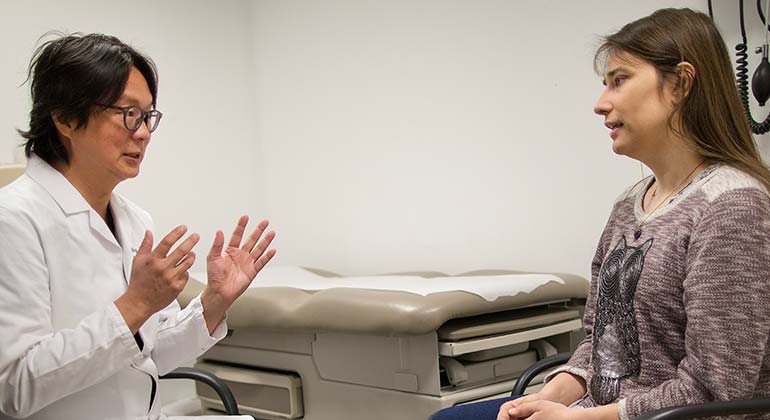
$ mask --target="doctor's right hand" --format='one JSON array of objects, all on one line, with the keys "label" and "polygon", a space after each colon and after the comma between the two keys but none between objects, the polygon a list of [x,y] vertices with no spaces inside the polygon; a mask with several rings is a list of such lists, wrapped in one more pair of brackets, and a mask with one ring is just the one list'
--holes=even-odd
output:
[{"label": "doctor's right hand", "polygon": [[152,250],[153,240],[152,233],[148,230],[133,260],[129,284],[126,292],[116,300],[115,304],[134,335],[145,321],[155,313],[165,308],[181,293],[189,278],[188,271],[195,261],[195,255],[191,250],[199,240],[199,235],[195,233],[189,236],[171,252],[171,248],[178,242],[187,231],[186,226],[179,226],[173,230],[162,239],[156,248]]}]

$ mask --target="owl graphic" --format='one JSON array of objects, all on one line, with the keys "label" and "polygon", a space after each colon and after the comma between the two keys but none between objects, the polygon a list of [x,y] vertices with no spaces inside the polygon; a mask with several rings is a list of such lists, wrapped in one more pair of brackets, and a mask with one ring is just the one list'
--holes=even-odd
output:
[{"label": "owl graphic", "polygon": [[590,383],[590,395],[597,404],[604,405],[614,402],[620,395],[620,379],[638,375],[640,371],[640,360],[638,331],[635,317],[634,296],[643,268],[645,256],[653,244],[653,239],[648,240],[638,247],[627,246],[624,236],[605,259],[600,269],[598,295],[593,330],[593,344],[592,361],[593,373]]}]

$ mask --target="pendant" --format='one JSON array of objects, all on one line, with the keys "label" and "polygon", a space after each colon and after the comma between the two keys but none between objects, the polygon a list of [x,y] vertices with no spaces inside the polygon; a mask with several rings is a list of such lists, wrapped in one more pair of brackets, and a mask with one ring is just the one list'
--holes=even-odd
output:
[{"label": "pendant", "polygon": [[634,232],[634,240],[638,240],[640,237],[642,233],[641,229],[639,226]]}]

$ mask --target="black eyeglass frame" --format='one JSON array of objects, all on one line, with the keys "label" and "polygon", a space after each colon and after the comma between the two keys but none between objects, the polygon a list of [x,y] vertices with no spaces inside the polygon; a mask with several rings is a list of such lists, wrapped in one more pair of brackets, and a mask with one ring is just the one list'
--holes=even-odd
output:
[{"label": "black eyeglass frame", "polygon": [[[142,121],[146,124],[150,133],[154,132],[158,127],[163,114],[159,111],[155,109],[146,112],[139,107],[131,105],[129,106],[120,107],[112,105],[98,103],[95,105],[110,109],[120,110],[123,114],[124,127],[133,133],[140,128]],[[138,123],[132,128],[128,125],[129,112],[133,109],[138,110],[142,117],[136,120]],[[152,115],[156,117],[154,125],[150,126],[149,122]]]}]

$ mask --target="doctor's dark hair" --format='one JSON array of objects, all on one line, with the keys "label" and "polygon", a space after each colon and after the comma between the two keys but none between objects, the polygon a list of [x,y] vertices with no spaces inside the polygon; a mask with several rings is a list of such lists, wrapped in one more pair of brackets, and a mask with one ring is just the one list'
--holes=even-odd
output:
[{"label": "doctor's dark hair", "polygon": [[153,108],[157,101],[157,69],[152,61],[115,37],[102,34],[74,34],[48,33],[59,37],[41,44],[35,51],[29,66],[27,81],[31,80],[30,86],[32,106],[28,131],[18,130],[22,137],[26,139],[25,150],[27,157],[34,153],[50,164],[61,162],[69,164],[69,155],[61,142],[53,118],[54,114],[62,122],[74,123],[76,128],[85,127],[97,103],[112,104],[122,95],[130,71],[133,66],[144,76],[152,96]]},{"label": "doctor's dark hair", "polygon": [[[607,58],[611,56],[623,60],[622,54],[627,53],[654,66],[658,73],[661,91],[665,83],[674,82],[682,97],[678,102],[669,121],[669,126],[676,131],[675,121],[680,123],[678,132],[695,152],[709,162],[720,162],[744,171],[758,179],[770,191],[770,172],[761,159],[741,104],[727,48],[719,31],[710,17],[702,13],[686,9],[661,9],[648,16],[627,24],[617,32],[605,37],[595,56],[594,65],[597,73],[603,74]],[[683,62],[691,63],[695,75],[682,71],[678,65]]]}]

